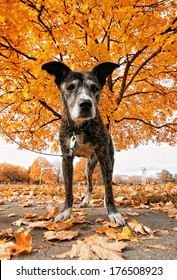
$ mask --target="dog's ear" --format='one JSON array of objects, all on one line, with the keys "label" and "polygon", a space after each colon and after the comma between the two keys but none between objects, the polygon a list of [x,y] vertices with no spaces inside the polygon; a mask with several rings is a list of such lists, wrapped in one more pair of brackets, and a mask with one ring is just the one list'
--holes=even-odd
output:
[{"label": "dog's ear", "polygon": [[105,63],[102,63],[93,68],[91,72],[97,77],[99,82],[102,87],[104,86],[106,82],[106,78],[117,68],[121,66],[120,65],[115,63],[107,62],[103,62]]},{"label": "dog's ear", "polygon": [[42,70],[45,70],[50,74],[55,76],[55,81],[57,85],[60,85],[61,81],[65,78],[65,76],[69,74],[69,72],[71,72],[70,68],[64,64],[60,62],[55,61],[51,61],[53,62],[46,63],[42,65]]}]

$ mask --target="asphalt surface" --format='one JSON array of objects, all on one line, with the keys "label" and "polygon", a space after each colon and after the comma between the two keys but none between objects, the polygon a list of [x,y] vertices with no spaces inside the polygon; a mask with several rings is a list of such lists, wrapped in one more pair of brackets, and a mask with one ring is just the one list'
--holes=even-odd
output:
[{"label": "asphalt surface", "polygon": [[[154,238],[150,238],[147,236],[142,236],[142,238],[138,238],[138,242],[126,241],[127,245],[122,254],[123,258],[129,260],[177,260],[177,232],[172,229],[177,228],[177,221],[174,219],[170,219],[165,212],[150,209],[120,208],[120,211],[123,215],[128,217],[128,220],[134,219],[155,231]],[[21,254],[11,257],[15,260],[50,260],[53,256],[70,250],[74,241],[61,241],[49,242],[43,239],[43,234],[47,230],[35,229],[30,231],[33,239],[32,243],[33,251],[29,254]],[[34,212],[38,215],[44,215],[46,205],[34,205],[30,207],[20,207],[14,202],[9,202],[2,205],[0,205],[0,231],[11,227],[15,232],[19,228],[11,224],[14,223],[12,222],[24,217],[25,213]],[[98,218],[108,220],[106,213],[106,209],[103,207],[89,207],[85,209],[89,223],[86,223],[73,225],[71,229],[79,231],[79,235],[76,239],[82,239],[86,236],[93,235],[95,229],[101,226],[101,225],[94,221]],[[136,212],[135,216],[130,216],[126,213],[132,213]],[[161,248],[154,248],[156,245]],[[13,213],[10,217],[9,215]]]}]

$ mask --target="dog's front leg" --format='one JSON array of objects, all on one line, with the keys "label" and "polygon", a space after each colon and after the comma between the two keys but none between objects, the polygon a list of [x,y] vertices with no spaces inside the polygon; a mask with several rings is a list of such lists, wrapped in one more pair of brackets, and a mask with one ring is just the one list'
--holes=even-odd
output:
[{"label": "dog's front leg", "polygon": [[73,192],[72,188],[73,172],[73,157],[64,156],[62,162],[62,167],[64,180],[65,188],[65,204],[64,208],[55,218],[55,222],[59,222],[61,220],[66,220],[70,218],[72,210],[73,202]]},{"label": "dog's front leg", "polygon": [[108,152],[102,151],[100,154],[100,150],[97,154],[97,158],[100,164],[105,187],[105,202],[109,218],[112,221],[110,222],[114,222],[120,225],[124,225],[125,223],[124,219],[121,214],[117,211],[115,206],[114,203],[113,193],[112,186],[112,181],[113,165]]}]

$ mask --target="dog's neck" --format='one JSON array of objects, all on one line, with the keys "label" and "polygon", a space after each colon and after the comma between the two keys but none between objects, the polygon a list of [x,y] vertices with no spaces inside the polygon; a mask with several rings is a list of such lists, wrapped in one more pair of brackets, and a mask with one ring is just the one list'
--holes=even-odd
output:
[{"label": "dog's neck", "polygon": [[62,115],[62,119],[65,120],[65,125],[67,125],[69,129],[72,133],[79,134],[87,130],[90,126],[91,120],[93,119],[85,120],[79,120],[76,122],[72,119],[71,119],[70,115],[67,110],[64,110],[63,114]]}]

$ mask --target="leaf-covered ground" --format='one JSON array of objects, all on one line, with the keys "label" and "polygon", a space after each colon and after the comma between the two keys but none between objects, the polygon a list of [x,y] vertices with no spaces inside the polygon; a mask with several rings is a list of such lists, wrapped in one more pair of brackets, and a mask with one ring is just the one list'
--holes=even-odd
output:
[{"label": "leaf-covered ground", "polygon": [[58,213],[64,201],[64,186],[32,185],[0,185],[0,259],[99,259],[177,259],[176,249],[177,237],[177,186],[170,184],[165,185],[145,186],[114,186],[114,194],[117,207],[119,207],[127,222],[126,226],[122,227],[116,224],[109,222],[103,205],[104,197],[104,186],[95,186],[88,209],[80,209],[79,204],[84,196],[86,190],[86,186],[74,186],[75,205],[72,217],[66,221],[62,221],[54,224],[53,219]]}]

